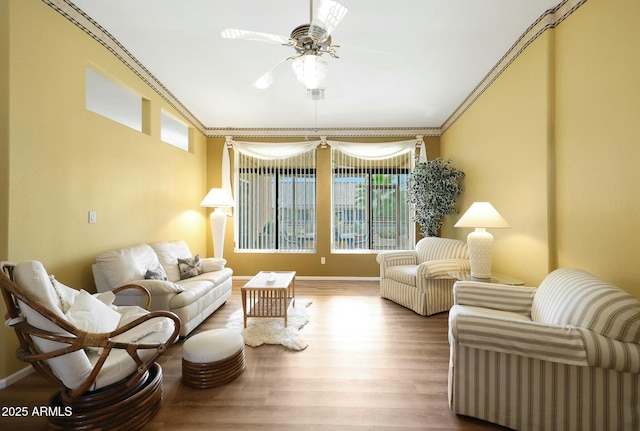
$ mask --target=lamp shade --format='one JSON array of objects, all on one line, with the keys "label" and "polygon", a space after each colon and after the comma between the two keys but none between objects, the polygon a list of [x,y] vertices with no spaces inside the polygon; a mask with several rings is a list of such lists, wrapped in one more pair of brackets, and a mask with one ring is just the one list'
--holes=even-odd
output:
[{"label": "lamp shade", "polygon": [[200,206],[205,207],[233,207],[235,204],[233,199],[224,189],[220,188],[212,188],[205,197],[200,204]]},{"label": "lamp shade", "polygon": [[322,87],[328,71],[328,64],[325,59],[318,55],[309,54],[305,54],[293,59],[292,68],[298,80],[308,89],[317,89]]},{"label": "lamp shade", "polygon": [[474,202],[458,221],[454,226],[457,227],[482,228],[510,228],[509,224],[505,220],[489,202]]}]

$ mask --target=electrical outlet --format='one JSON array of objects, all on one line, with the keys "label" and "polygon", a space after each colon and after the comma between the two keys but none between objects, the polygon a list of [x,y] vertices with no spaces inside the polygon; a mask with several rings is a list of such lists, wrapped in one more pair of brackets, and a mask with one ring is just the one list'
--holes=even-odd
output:
[{"label": "electrical outlet", "polygon": [[89,211],[88,216],[88,222],[91,224],[95,224],[96,222],[96,212],[94,211]]},{"label": "electrical outlet", "polygon": [[326,259],[325,257],[321,257],[321,264],[324,264],[322,265],[326,264]]}]

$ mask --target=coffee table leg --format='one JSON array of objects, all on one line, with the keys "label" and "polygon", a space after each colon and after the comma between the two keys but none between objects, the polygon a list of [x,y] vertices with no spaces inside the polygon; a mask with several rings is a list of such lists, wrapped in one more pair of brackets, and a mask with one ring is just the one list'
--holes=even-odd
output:
[{"label": "coffee table leg", "polygon": [[295,307],[295,277],[294,277],[291,282],[290,286],[291,290],[292,302],[293,307]]},{"label": "coffee table leg", "polygon": [[243,308],[243,312],[244,328],[248,327],[247,326],[247,313],[246,294],[246,290],[242,289],[241,288],[242,304]]}]

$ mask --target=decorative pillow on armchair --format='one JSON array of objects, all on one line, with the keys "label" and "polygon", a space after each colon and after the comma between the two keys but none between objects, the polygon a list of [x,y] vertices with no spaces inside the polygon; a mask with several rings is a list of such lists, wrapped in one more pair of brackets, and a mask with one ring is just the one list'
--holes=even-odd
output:
[{"label": "decorative pillow on armchair", "polygon": [[195,256],[181,259],[182,258],[177,258],[180,272],[180,278],[185,279],[193,277],[198,275],[202,273],[202,267],[199,254]]},{"label": "decorative pillow on armchair", "polygon": [[99,299],[81,289],[75,301],[65,314],[65,317],[78,328],[91,333],[99,333],[112,332],[117,328],[121,318],[121,314],[111,308]]}]

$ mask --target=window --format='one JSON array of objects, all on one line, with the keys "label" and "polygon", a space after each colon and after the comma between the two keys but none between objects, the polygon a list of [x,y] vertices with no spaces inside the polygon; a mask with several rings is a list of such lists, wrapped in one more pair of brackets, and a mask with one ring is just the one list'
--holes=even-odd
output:
[{"label": "window", "polygon": [[393,249],[411,249],[414,242],[413,225],[410,221],[406,192],[408,175],[412,165],[413,155],[412,151],[380,160],[368,160],[344,153],[338,149],[332,149],[333,175],[333,242],[332,251],[339,252]]},{"label": "window", "polygon": [[134,93],[115,82],[103,76],[87,67],[86,72],[86,109],[129,127],[138,131],[142,131],[142,109],[143,101],[140,95]]},{"label": "window", "polygon": [[189,151],[189,130],[188,126],[163,110],[161,113],[161,140],[178,148]]},{"label": "window", "polygon": [[281,159],[268,160],[235,151],[236,195],[237,251],[275,251],[314,252],[316,247],[316,149],[297,155]]}]

